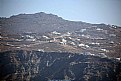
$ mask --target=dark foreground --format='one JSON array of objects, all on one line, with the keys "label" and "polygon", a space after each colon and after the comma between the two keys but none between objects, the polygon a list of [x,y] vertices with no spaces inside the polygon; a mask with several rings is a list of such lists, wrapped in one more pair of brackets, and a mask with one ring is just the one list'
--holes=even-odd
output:
[{"label": "dark foreground", "polygon": [[62,53],[56,52],[48,52],[30,51],[26,51],[20,50],[18,51],[13,51],[1,52],[0,55],[0,81],[121,81],[121,65],[120,61],[113,59],[106,58],[102,58],[97,56],[86,55],[80,54]]}]

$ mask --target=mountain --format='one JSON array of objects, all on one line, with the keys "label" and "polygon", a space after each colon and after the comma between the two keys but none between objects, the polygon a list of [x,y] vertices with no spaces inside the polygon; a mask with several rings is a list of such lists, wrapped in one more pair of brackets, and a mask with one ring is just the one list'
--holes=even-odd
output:
[{"label": "mountain", "polygon": [[115,26],[117,25],[97,24],[93,24],[80,21],[73,21],[65,20],[62,18],[52,14],[47,14],[43,12],[39,12],[41,13],[29,14],[21,14],[12,16],[9,18],[0,18],[0,80],[3,81],[120,81],[121,79],[121,27]]},{"label": "mountain", "polygon": [[93,24],[82,22],[73,21],[65,20],[62,18],[52,14],[47,14],[43,12],[39,12],[41,13],[29,14],[21,14],[13,16],[12,16],[9,18],[0,18],[0,28],[1,34],[0,38],[1,40],[1,44],[0,51],[15,50],[21,50],[19,49],[26,50],[39,50],[49,52],[53,52],[51,51],[58,52],[65,52],[78,53],[82,53],[87,52],[92,55],[101,55],[110,57],[121,58],[121,53],[120,55],[121,49],[121,27],[115,26],[116,25],[97,24]]},{"label": "mountain", "polygon": [[7,33],[16,33],[31,32],[42,33],[54,31],[56,30],[57,31],[62,31],[60,32],[67,31],[72,31],[77,30],[82,27],[86,27],[90,25],[91,24],[80,22],[76,22],[65,20],[60,17],[59,17],[56,15],[51,14],[47,14],[43,12],[39,12],[41,13],[31,14],[21,14],[14,16],[9,17],[11,18],[1,18],[0,21],[2,26],[4,30],[7,30]]}]

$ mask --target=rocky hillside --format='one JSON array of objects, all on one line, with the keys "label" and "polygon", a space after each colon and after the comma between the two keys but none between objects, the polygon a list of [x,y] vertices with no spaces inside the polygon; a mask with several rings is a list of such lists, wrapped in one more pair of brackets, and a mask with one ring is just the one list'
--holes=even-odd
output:
[{"label": "rocky hillside", "polygon": [[3,30],[8,33],[15,33],[13,34],[18,33],[30,32],[39,33],[43,33],[47,32],[54,31],[54,30],[63,32],[64,31],[71,31],[78,30],[80,28],[84,27],[88,27],[90,24],[85,23],[81,22],[74,22],[62,19],[63,18],[56,16],[58,15],[48,14],[47,14],[43,12],[39,13],[33,14],[21,14],[14,16],[9,17],[11,18],[1,18],[0,21]]},{"label": "rocky hillside", "polygon": [[117,60],[116,59],[102,58],[95,56],[88,55],[84,54],[65,53],[53,52],[48,52],[30,51],[26,51],[21,50],[17,51],[13,51],[1,52],[0,55],[0,80],[5,81],[120,81],[121,79],[121,63]]},{"label": "rocky hillside", "polygon": [[29,14],[21,14],[13,16],[12,16],[9,18],[0,18],[0,32],[1,30],[0,39],[1,46],[0,47],[0,51],[17,50],[32,50],[50,52],[65,52],[78,53],[82,53],[87,52],[88,54],[95,55],[101,55],[105,57],[114,57],[120,59],[121,57],[121,27],[115,26],[116,25],[97,24],[93,24],[82,22],[70,21],[62,19],[62,18],[52,14],[47,14],[43,12],[39,12],[41,13]]},{"label": "rocky hillside", "polygon": [[115,26],[117,25],[97,24],[90,24],[90,23],[65,20],[62,18],[52,14],[47,14],[43,12],[39,12],[41,13],[29,14],[21,14],[13,16],[9,18],[0,18],[0,81],[121,81],[121,27]]}]

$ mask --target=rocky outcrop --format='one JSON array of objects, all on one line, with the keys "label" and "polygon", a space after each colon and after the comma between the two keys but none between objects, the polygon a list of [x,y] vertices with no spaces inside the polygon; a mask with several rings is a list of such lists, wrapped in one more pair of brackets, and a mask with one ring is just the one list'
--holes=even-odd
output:
[{"label": "rocky outcrop", "polygon": [[21,50],[17,51],[9,51],[0,53],[0,78],[1,80],[10,81],[120,81],[121,79],[121,63],[117,60],[115,59],[103,58],[96,56],[87,55],[79,54],[66,53],[62,52],[63,53],[55,52],[46,52],[32,51],[28,51]]}]

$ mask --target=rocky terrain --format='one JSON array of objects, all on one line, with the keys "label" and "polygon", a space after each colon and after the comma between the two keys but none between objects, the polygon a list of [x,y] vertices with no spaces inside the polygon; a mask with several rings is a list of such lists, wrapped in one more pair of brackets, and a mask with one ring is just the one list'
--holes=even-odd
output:
[{"label": "rocky terrain", "polygon": [[25,51],[21,50],[17,51],[9,51],[0,53],[0,79],[3,81],[120,81],[121,79],[121,64],[119,60],[106,58],[101,58],[97,56],[86,55],[86,53],[82,54],[71,53],[59,52],[48,52],[30,51]]},{"label": "rocky terrain", "polygon": [[[65,20],[62,18],[52,14],[47,14],[43,12],[39,12],[41,13],[29,14],[21,14],[12,16],[9,18],[0,18],[0,67],[2,68],[0,71],[0,76],[2,80],[7,80],[18,81],[20,78],[20,81],[59,81],[63,80],[68,81],[106,81],[120,81],[120,69],[121,49],[121,27],[115,25],[99,24],[94,24],[78,21],[73,21]],[[9,72],[7,66],[11,66],[11,70]],[[40,58],[43,58],[42,62],[39,62]],[[58,70],[61,65],[63,69]],[[49,63],[54,66],[49,66]],[[53,68],[55,68],[55,71],[53,71]],[[86,70],[85,72],[85,68],[89,68]],[[73,64],[71,66],[71,63],[75,63]],[[44,58],[43,54],[45,54]],[[83,69],[78,69],[81,68]],[[104,68],[104,73],[103,71]]]},{"label": "rocky terrain", "polygon": [[53,52],[51,51],[61,52],[65,52],[80,53],[87,52],[94,55],[96,54],[101,55],[99,54],[105,55],[109,57],[112,57],[121,58],[121,53],[120,55],[121,49],[121,27],[115,26],[116,25],[97,24],[93,24],[82,22],[78,22],[65,20],[60,17],[51,14],[47,14],[43,12],[39,13],[33,14],[21,14],[14,16],[9,17],[11,18],[0,18],[0,32],[1,30],[0,39],[1,46],[0,47],[0,51],[14,50],[16,49],[21,50],[19,49],[30,50],[35,50],[48,51]]}]

